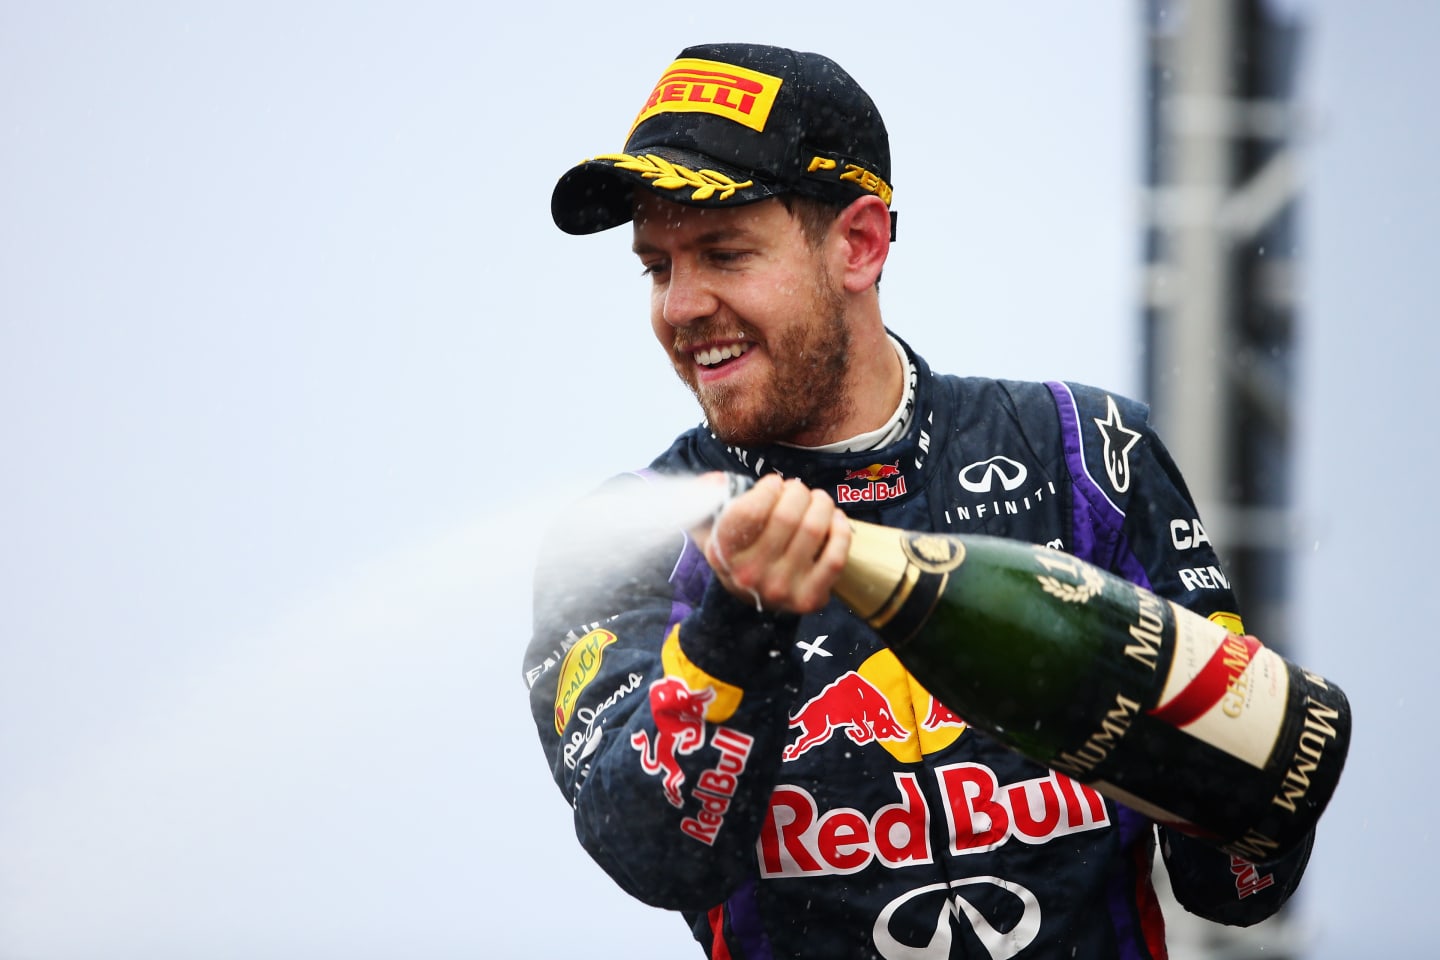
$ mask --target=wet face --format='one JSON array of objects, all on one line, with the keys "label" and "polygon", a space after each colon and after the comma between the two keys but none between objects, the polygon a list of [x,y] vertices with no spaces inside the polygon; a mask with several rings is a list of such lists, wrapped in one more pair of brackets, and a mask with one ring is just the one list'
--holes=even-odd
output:
[{"label": "wet face", "polygon": [[843,293],[828,260],[829,239],[811,244],[787,209],[774,199],[725,210],[691,208],[644,194],[637,200],[633,244],[651,284],[651,326],[678,374],[696,396],[714,433],[729,444],[752,446],[780,441],[813,445],[842,438],[832,435],[852,409],[848,383],[850,342]]}]

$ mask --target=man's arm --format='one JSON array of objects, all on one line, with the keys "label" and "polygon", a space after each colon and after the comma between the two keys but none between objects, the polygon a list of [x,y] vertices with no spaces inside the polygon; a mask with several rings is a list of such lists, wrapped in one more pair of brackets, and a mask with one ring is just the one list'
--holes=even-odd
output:
[{"label": "man's arm", "polygon": [[[1130,489],[1126,491],[1123,536],[1117,546],[1117,566],[1128,569],[1132,579],[1145,579],[1153,591],[1238,633],[1244,632],[1238,603],[1215,548],[1177,466],[1146,421],[1144,407],[1120,401],[1113,410],[1105,403],[1107,429],[1112,430],[1112,456],[1125,435],[1116,425],[1135,430],[1139,438],[1128,452]],[[1252,862],[1223,852],[1213,846],[1166,827],[1160,827],[1160,847],[1175,896],[1187,910],[1212,921],[1245,926],[1264,920],[1278,911],[1300,883],[1313,845],[1313,833],[1286,855],[1269,862]]]},{"label": "man's arm", "polygon": [[[778,769],[797,669],[790,652],[797,617],[776,609],[786,602],[775,582],[757,584],[773,607],[738,599],[716,580],[696,541],[684,530],[646,538],[612,521],[615,514],[582,508],[577,514],[589,522],[559,530],[547,539],[537,571],[533,635],[524,663],[534,721],[555,780],[573,806],[575,828],[582,845],[620,886],[644,902],[665,908],[699,910],[715,905],[754,870],[754,847]],[[775,485],[761,485],[760,495],[739,505],[718,528],[742,572],[776,564],[772,549],[782,540],[764,491]],[[770,545],[762,549],[749,542],[756,536]]]}]

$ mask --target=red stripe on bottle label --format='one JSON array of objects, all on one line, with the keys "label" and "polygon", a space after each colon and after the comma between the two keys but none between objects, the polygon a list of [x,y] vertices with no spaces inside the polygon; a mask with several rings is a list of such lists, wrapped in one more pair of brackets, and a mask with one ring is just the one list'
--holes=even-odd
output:
[{"label": "red stripe on bottle label", "polygon": [[1253,636],[1230,634],[1216,649],[1204,666],[1190,682],[1169,701],[1149,711],[1151,716],[1174,727],[1183,727],[1197,720],[1215,706],[1247,668],[1261,645]]}]

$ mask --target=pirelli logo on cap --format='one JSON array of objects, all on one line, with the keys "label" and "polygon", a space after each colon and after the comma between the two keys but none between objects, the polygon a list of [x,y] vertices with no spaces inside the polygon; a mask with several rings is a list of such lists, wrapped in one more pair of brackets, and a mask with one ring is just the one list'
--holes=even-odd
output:
[{"label": "pirelli logo on cap", "polygon": [[699,112],[727,118],[759,132],[763,131],[777,94],[783,81],[779,78],[722,62],[691,58],[682,58],[675,61],[660,78],[633,124],[631,130],[653,116],[669,112]]}]

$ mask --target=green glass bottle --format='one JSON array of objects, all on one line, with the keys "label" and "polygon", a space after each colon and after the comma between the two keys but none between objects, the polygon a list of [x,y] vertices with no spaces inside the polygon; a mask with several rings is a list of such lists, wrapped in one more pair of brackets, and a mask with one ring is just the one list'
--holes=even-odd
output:
[{"label": "green glass bottle", "polygon": [[1060,771],[1165,824],[1212,842],[1227,852],[1252,860],[1268,860],[1292,849],[1316,823],[1336,787],[1348,749],[1351,721],[1349,703],[1340,688],[1257,643],[1103,570],[1060,551],[1006,539],[905,531],[852,520],[853,540],[846,568],[833,592],[879,633],[910,672],[945,706],[1018,752]]}]

